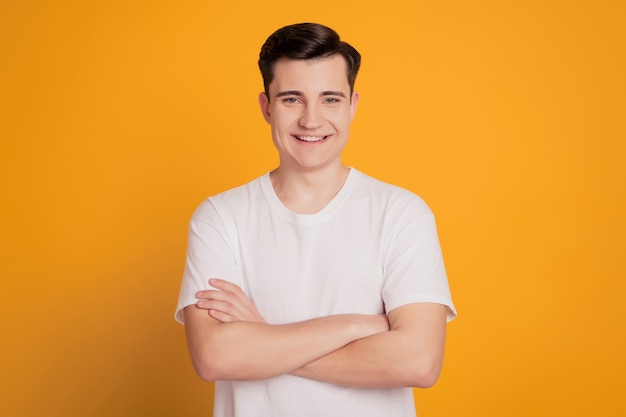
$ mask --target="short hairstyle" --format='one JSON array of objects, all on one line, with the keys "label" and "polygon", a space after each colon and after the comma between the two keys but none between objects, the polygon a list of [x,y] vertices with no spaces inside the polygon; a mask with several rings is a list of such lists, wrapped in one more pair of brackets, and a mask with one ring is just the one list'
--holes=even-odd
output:
[{"label": "short hairstyle", "polygon": [[262,47],[260,52],[258,64],[263,78],[265,92],[269,99],[269,87],[274,77],[274,65],[279,59],[284,58],[302,60],[326,58],[336,54],[343,56],[347,65],[347,77],[351,94],[353,91],[356,78],[361,62],[361,55],[356,49],[346,42],[342,41],[336,31],[323,25],[314,23],[300,23],[283,27],[270,35]]}]

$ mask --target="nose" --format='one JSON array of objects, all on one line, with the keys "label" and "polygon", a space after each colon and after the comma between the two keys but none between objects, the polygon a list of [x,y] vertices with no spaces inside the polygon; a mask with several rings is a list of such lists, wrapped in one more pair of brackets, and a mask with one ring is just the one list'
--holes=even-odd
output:
[{"label": "nose", "polygon": [[305,106],[300,117],[299,121],[299,125],[307,129],[316,129],[322,125],[322,118],[318,108],[314,105],[308,104],[310,105]]}]

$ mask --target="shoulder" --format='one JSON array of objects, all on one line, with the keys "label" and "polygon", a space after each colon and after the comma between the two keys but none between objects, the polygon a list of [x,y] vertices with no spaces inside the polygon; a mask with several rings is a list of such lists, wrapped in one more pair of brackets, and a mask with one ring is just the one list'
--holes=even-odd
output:
[{"label": "shoulder", "polygon": [[209,222],[217,217],[222,217],[228,213],[232,215],[239,211],[246,211],[262,197],[262,188],[261,184],[266,174],[247,183],[211,196],[204,200],[195,210],[192,217],[192,221],[202,221]]},{"label": "shoulder", "polygon": [[393,215],[407,214],[412,217],[424,215],[432,215],[432,211],[426,202],[418,195],[414,192],[393,184],[388,183],[375,178],[358,171],[356,171],[358,182],[356,189],[356,194],[361,198],[366,198],[370,204],[374,204],[382,209],[387,213]]}]

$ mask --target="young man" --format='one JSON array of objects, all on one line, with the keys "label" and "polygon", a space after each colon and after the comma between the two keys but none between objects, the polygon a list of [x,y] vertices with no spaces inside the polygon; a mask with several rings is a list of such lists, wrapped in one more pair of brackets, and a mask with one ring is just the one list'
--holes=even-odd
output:
[{"label": "young man", "polygon": [[329,28],[315,24],[297,24],[280,29],[270,36],[262,48],[259,63],[266,89],[259,97],[260,109],[269,125],[280,163],[278,168],[245,185],[211,197],[199,206],[191,219],[186,267],[175,318],[185,324],[190,355],[197,373],[205,380],[216,381],[215,417],[295,417],[299,416],[342,417],[399,417],[416,416],[411,387],[429,387],[437,380],[443,359],[446,321],[455,317],[433,215],[423,200],[410,192],[376,180],[342,164],[341,157],[359,98],[353,87],[360,63],[360,54]]}]

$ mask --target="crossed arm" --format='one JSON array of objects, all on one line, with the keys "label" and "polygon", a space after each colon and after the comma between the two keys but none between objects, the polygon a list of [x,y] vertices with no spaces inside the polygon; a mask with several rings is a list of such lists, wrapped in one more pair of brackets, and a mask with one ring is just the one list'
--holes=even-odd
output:
[{"label": "crossed arm", "polygon": [[393,310],[386,315],[343,314],[283,325],[270,325],[265,322],[252,303],[238,286],[223,280],[211,279],[211,285],[218,289],[202,291],[197,294],[199,302],[184,309],[185,327],[191,358],[197,372],[204,380],[247,380],[262,379],[287,374],[353,387],[390,387],[401,386],[428,387],[436,382],[441,368],[445,341],[446,307],[436,303],[419,303],[406,305]]}]

